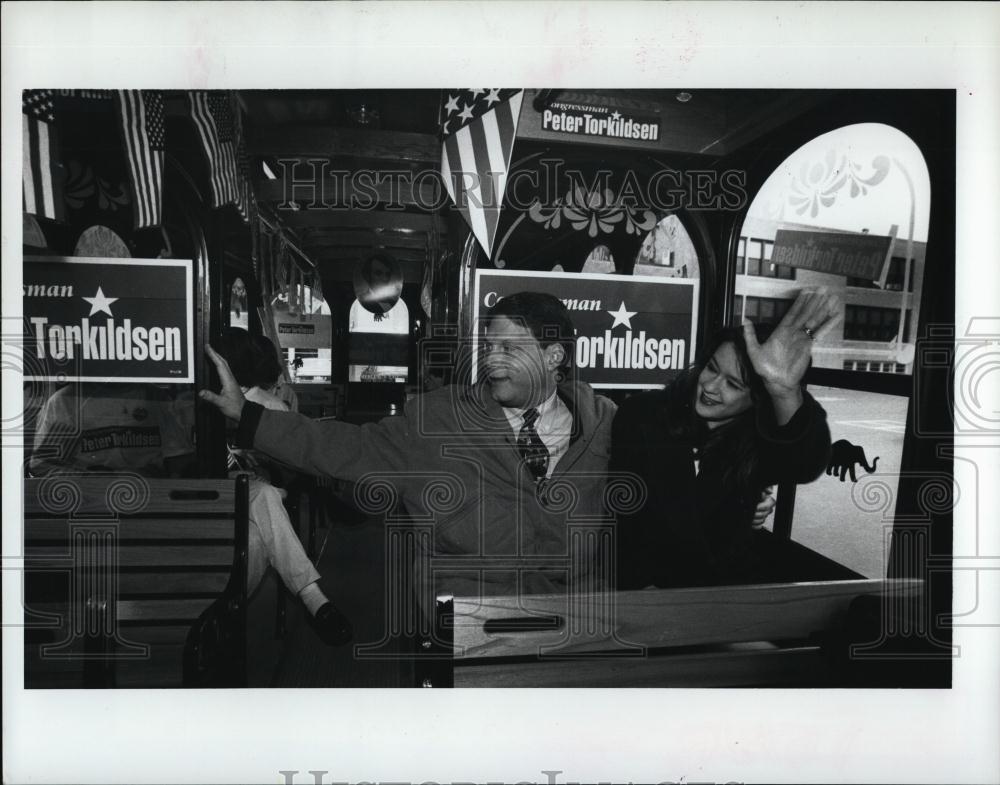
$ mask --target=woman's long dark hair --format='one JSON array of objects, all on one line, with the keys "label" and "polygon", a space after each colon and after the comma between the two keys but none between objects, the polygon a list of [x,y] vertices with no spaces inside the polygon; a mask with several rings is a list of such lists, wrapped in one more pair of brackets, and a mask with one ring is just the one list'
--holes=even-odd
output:
[{"label": "woman's long dark hair", "polygon": [[[758,459],[756,447],[756,419],[760,407],[770,402],[761,378],[754,370],[748,354],[742,328],[730,327],[717,332],[705,345],[695,364],[668,386],[665,392],[668,405],[665,410],[667,434],[674,440],[690,443],[700,449],[702,460],[719,461],[723,467],[723,493],[736,492],[746,500],[756,497],[760,490],[755,485],[755,475]],[[732,344],[735,350],[742,379],[749,389],[753,406],[729,422],[710,430],[705,421],[695,413],[694,402],[699,376],[720,346],[728,342]],[[758,340],[763,343],[773,328],[764,325],[756,327]]]}]

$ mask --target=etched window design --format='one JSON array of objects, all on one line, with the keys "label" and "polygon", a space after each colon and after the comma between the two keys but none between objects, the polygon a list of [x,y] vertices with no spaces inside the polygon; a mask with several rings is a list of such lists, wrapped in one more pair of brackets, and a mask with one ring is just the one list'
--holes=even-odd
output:
[{"label": "etched window design", "polygon": [[[916,144],[899,130],[883,124],[866,123],[846,126],[818,136],[791,154],[769,177],[753,199],[741,230],[737,251],[732,322],[746,309],[751,297],[793,299],[798,289],[823,286],[839,295],[845,309],[839,325],[818,344],[813,356],[813,367],[870,372],[900,365],[911,374],[916,333],[912,326],[918,324],[931,196],[927,166]],[[856,363],[858,341],[867,343],[864,364]]]}]

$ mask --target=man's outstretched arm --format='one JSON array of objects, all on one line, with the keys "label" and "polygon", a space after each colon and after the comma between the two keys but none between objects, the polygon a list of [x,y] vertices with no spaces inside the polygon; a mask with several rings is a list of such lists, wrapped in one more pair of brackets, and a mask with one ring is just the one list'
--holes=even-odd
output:
[{"label": "man's outstretched arm", "polygon": [[406,471],[407,467],[407,423],[405,417],[388,418],[381,422],[360,426],[334,421],[315,421],[296,413],[269,410],[245,398],[226,360],[210,347],[205,347],[217,370],[222,384],[220,393],[203,390],[198,393],[201,399],[216,406],[224,415],[238,423],[236,443],[238,447],[257,449],[282,462],[305,473],[354,481],[370,473]]}]

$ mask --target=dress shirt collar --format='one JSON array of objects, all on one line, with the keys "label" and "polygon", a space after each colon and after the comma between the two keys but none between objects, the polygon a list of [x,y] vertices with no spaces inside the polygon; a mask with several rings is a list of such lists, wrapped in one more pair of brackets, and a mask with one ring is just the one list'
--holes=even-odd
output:
[{"label": "dress shirt collar", "polygon": [[[512,428],[515,432],[519,431],[524,422],[524,413],[531,407],[515,408],[502,407],[504,414]],[[539,415],[536,421],[536,429],[543,421],[548,419],[547,415],[555,411],[557,407],[557,397],[555,389],[546,400],[536,407]]]}]

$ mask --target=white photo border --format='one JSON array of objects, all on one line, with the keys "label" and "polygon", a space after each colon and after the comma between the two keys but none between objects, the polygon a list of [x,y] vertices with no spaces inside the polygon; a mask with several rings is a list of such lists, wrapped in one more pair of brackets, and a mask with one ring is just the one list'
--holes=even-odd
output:
[{"label": "white photo border", "polygon": [[[19,324],[21,216],[19,99],[23,87],[248,88],[438,87],[461,81],[522,86],[613,88],[943,88],[957,91],[956,326],[1000,313],[998,269],[991,252],[1000,246],[997,148],[1000,8],[993,4],[606,3],[91,3],[5,3],[2,8],[2,180],[3,325]],[[19,617],[20,460],[3,460],[3,720],[5,782],[271,782],[314,782],[312,771],[327,771],[321,782],[813,781],[988,782],[1000,780],[995,740],[1000,736],[1000,631],[996,626],[955,628],[955,643],[961,647],[951,690],[379,690],[333,690],[101,691],[23,690],[22,641],[14,621]],[[20,411],[22,385],[5,365],[3,373],[3,415]],[[955,607],[974,607],[976,575],[955,572]],[[983,480],[1000,475],[996,450],[970,453]],[[981,552],[1000,555],[1000,527],[980,529]],[[994,485],[977,506],[982,521],[998,520]],[[997,604],[996,577],[984,577],[978,602]],[[955,520],[956,531],[976,524],[965,509]]]}]

